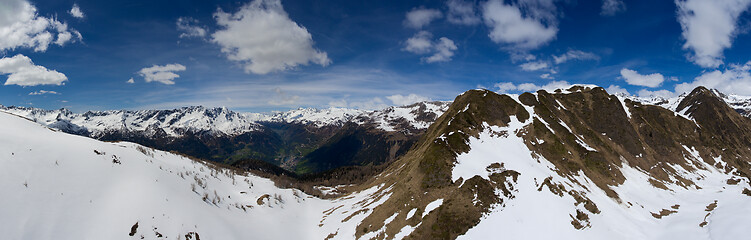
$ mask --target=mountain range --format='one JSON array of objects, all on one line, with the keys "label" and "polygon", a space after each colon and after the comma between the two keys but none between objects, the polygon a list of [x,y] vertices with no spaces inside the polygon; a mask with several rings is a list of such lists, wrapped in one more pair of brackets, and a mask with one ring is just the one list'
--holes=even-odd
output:
[{"label": "mountain range", "polygon": [[[63,109],[51,111],[4,106],[0,112],[0,188],[10,194],[0,200],[0,232],[10,239],[293,239],[668,239],[743,239],[750,233],[742,223],[751,222],[751,139],[750,98],[729,95],[701,87],[675,98],[643,98],[609,93],[597,86],[575,85],[565,89],[510,95],[480,89],[467,91],[450,102],[426,102],[374,111],[339,109],[301,109],[269,115],[236,113],[226,109],[197,107],[152,111],[111,111],[76,114]],[[342,180],[342,175],[358,177]]]},{"label": "mountain range", "polygon": [[[69,133],[106,141],[129,141],[168,151],[175,151],[195,157],[247,168],[258,167],[258,159],[293,171],[288,174],[320,172],[344,166],[378,164],[391,160],[405,152],[422,132],[449,107],[450,102],[420,102],[408,106],[394,107],[373,111],[340,108],[318,109],[304,108],[272,114],[248,113],[237,113],[224,108],[187,107],[169,110],[111,111],[90,111],[80,114],[74,113],[66,109],[46,110],[33,108],[0,106],[0,110],[28,118],[38,123]],[[346,144],[346,151],[331,148]]]}]

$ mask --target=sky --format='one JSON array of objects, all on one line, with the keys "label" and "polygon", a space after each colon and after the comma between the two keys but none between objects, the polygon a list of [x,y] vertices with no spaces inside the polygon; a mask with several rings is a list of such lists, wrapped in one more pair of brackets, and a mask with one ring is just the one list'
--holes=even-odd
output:
[{"label": "sky", "polygon": [[274,112],[302,107],[375,109],[427,100],[452,100],[464,91],[480,88],[506,93],[555,89],[574,84],[596,84],[612,93],[621,92],[639,96],[675,96],[701,85],[738,95],[751,95],[751,27],[750,0],[679,0],[673,1],[577,0],[530,0],[366,1],[340,0],[143,1],[139,0],[73,1],[0,0],[0,84],[0,104],[51,109],[66,108],[74,111],[128,109],[167,109],[188,106],[226,107],[241,112]]}]

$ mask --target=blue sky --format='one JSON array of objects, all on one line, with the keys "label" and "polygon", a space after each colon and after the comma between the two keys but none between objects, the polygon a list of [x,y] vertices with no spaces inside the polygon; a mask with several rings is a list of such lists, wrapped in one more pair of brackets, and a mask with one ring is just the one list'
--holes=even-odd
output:
[{"label": "blue sky", "polygon": [[605,1],[505,0],[473,1],[298,1],[294,0],[216,1],[50,1],[0,0],[0,34],[0,83],[0,104],[80,111],[92,110],[172,108],[191,105],[224,106],[237,111],[266,112],[302,107],[330,107],[377,108],[423,100],[450,100],[464,91],[480,87],[502,92],[520,92],[578,83],[599,85],[613,91],[627,91],[631,94],[672,96],[702,84],[732,93],[751,95],[751,58],[749,0]]}]

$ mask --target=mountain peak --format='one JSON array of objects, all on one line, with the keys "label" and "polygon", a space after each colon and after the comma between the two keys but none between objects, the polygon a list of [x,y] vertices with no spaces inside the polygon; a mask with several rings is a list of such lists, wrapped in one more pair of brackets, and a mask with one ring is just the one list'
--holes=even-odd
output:
[{"label": "mountain peak", "polygon": [[685,96],[677,106],[675,110],[685,115],[693,118],[698,113],[712,112],[711,115],[717,114],[721,111],[729,110],[729,108],[719,95],[703,86],[699,86],[692,91],[692,92]]}]

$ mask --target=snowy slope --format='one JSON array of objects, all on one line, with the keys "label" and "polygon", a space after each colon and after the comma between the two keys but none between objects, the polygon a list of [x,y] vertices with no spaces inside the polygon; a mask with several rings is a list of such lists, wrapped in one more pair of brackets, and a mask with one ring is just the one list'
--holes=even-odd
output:
[{"label": "snowy slope", "polygon": [[[662,120],[681,127],[672,139],[679,139],[705,129],[713,118],[694,112],[685,115],[697,117],[693,124],[660,108],[642,108],[611,97],[600,91],[581,90],[583,94],[567,92],[501,96],[488,91],[471,91],[460,96],[450,108],[441,104],[398,107],[369,113],[359,124],[379,123],[368,119],[382,119],[382,128],[397,128],[409,122],[417,129],[429,117],[414,112],[447,113],[404,158],[398,159],[383,172],[359,186],[342,186],[359,191],[330,199],[319,199],[293,189],[280,189],[267,179],[217,168],[173,154],[149,149],[130,143],[107,143],[63,133],[13,115],[0,112],[0,190],[7,196],[0,199],[0,231],[6,239],[138,239],[184,239],[186,235],[198,233],[204,239],[381,239],[424,238],[445,232],[437,228],[458,229],[460,239],[602,239],[745,239],[751,232],[743,223],[751,222],[751,190],[745,167],[736,168],[745,158],[725,149],[707,149],[693,141],[682,142],[654,162],[641,158],[650,156],[619,154],[621,160],[602,169],[616,175],[621,174],[623,181],[603,185],[589,166],[564,169],[566,161],[576,161],[576,156],[604,154],[615,146],[618,153],[624,153],[617,136],[605,130],[588,128],[578,112],[591,104],[601,104],[597,111],[638,127],[657,123],[645,118],[662,112]],[[452,147],[447,168],[424,168],[442,163],[429,154],[442,146]],[[545,158],[545,144],[563,144],[564,159]],[[447,184],[440,185],[424,180],[443,173],[447,170]],[[607,99],[580,105],[577,96],[586,95],[591,99]],[[485,204],[489,206],[472,220],[467,214]],[[741,126],[748,126],[741,116],[733,115]],[[327,192],[341,192],[334,188],[318,186]],[[291,116],[317,116],[311,111]],[[729,142],[717,142],[720,146],[737,147]],[[502,201],[488,201],[491,195]],[[137,223],[133,236],[128,235]],[[705,126],[697,130],[692,124]],[[665,173],[654,170],[673,169]],[[296,117],[301,121],[312,117]],[[511,120],[497,121],[505,116]],[[679,161],[667,161],[676,156]]]},{"label": "snowy slope", "polygon": [[[298,190],[277,188],[270,180],[255,176],[239,174],[206,165],[174,154],[148,149],[132,143],[107,143],[56,131],[11,114],[0,113],[0,190],[5,194],[0,200],[0,231],[3,239],[183,239],[187,235],[198,233],[202,239],[322,239],[337,232],[335,239],[353,239],[356,224],[368,214],[367,209],[374,207],[387,198],[384,186],[376,187],[338,199],[324,200],[309,196]],[[132,228],[135,233],[129,237]]]},{"label": "snowy slope", "polygon": [[[503,236],[509,239],[739,239],[746,238],[751,231],[737,224],[751,222],[751,197],[740,194],[748,183],[743,179],[736,185],[728,185],[726,181],[734,176],[704,162],[696,153],[686,157],[686,161],[699,165],[706,169],[693,172],[683,171],[680,176],[689,179],[695,180],[700,189],[669,185],[669,190],[656,188],[648,182],[650,178],[647,172],[626,165],[621,170],[626,176],[626,183],[613,188],[624,201],[619,202],[609,197],[581,172],[575,179],[559,175],[555,166],[527,148],[522,138],[516,135],[532,121],[523,122],[513,121],[509,127],[490,126],[476,138],[472,138],[469,144],[472,150],[457,157],[457,164],[453,170],[453,179],[468,179],[480,173],[482,177],[487,178],[486,166],[497,162],[503,164],[506,170],[513,170],[522,174],[514,187],[513,197],[484,217],[478,225],[471,229],[458,239],[484,239],[490,236]],[[584,192],[598,207],[601,212],[597,214],[589,214],[589,220],[582,221],[585,226],[582,231],[571,226],[578,212],[587,212],[585,208],[569,195],[557,196],[546,186],[541,185],[541,181],[549,177],[552,183],[564,185],[566,189]],[[652,213],[660,213],[663,209],[676,212],[658,219]],[[717,207],[707,212],[707,206],[717,202]],[[706,226],[699,225],[706,221]]]},{"label": "snowy slope", "polygon": [[[751,193],[747,193],[749,184],[747,178],[737,176],[737,169],[724,162],[721,155],[706,161],[695,148],[683,146],[685,163],[692,169],[669,163],[670,168],[678,170],[670,178],[674,182],[660,181],[667,189],[660,188],[649,181],[656,181],[648,171],[630,166],[626,159],[620,169],[626,179],[624,183],[609,187],[617,194],[618,200],[609,196],[581,171],[573,175],[562,175],[561,170],[540,154],[531,150],[523,137],[535,119],[541,119],[530,106],[526,108],[532,116],[522,123],[513,116],[507,127],[492,126],[483,122],[484,130],[475,137],[470,138],[468,144],[471,150],[458,155],[452,171],[452,180],[466,180],[478,175],[487,180],[494,172],[510,170],[520,173],[517,181],[507,183],[512,195],[503,199],[502,204],[495,205],[489,213],[485,214],[479,223],[458,239],[486,239],[492,236],[502,236],[509,239],[745,239],[751,232],[743,223],[751,222]],[[594,212],[574,196],[583,196],[596,205]],[[681,178],[693,181],[695,185],[687,186],[678,183]],[[576,141],[590,152],[597,152],[580,139]],[[489,165],[499,163],[502,169],[491,171]],[[531,144],[541,144],[545,142],[538,140]],[[513,96],[521,103],[519,96]],[[716,162],[712,166],[706,162]]]}]

